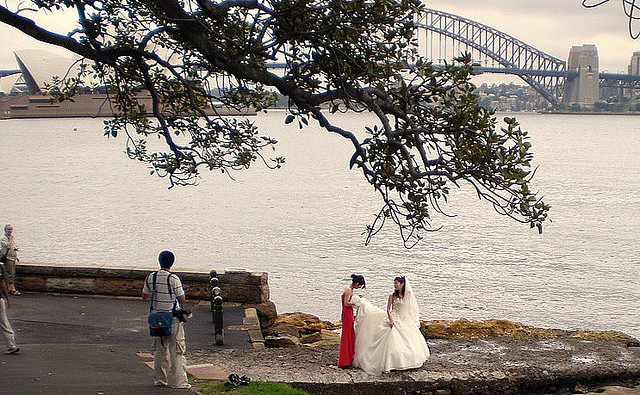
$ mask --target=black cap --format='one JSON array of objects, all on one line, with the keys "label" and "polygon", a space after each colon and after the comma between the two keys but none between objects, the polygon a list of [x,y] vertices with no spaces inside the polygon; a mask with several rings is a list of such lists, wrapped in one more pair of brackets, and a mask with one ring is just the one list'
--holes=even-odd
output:
[{"label": "black cap", "polygon": [[170,268],[173,264],[175,260],[175,256],[174,255],[171,251],[165,250],[159,254],[158,259],[161,268]]}]

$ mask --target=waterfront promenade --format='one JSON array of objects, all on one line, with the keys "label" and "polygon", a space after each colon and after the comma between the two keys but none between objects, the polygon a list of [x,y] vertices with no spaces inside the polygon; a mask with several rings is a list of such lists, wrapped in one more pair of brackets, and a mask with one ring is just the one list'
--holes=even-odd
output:
[{"label": "waterfront promenade", "polygon": [[284,382],[313,394],[332,395],[388,395],[403,394],[446,395],[462,394],[466,395],[527,394],[563,395],[573,394],[640,395],[640,347],[628,347],[625,343],[606,340],[588,341],[576,338],[538,339],[520,339],[512,337],[501,337],[472,339],[462,337],[458,339],[427,339],[432,355],[422,368],[403,371],[394,371],[377,376],[372,376],[359,369],[341,369],[336,366],[338,346],[334,344],[311,348],[246,350],[239,350],[233,353],[200,353],[195,351],[191,359],[192,363],[209,363],[260,381]]},{"label": "waterfront promenade", "polygon": [[[228,374],[248,375],[252,380],[283,382],[320,394],[383,394],[410,393],[433,394],[562,393],[597,391],[605,385],[623,385],[607,389],[605,394],[628,395],[640,393],[640,347],[625,341],[591,340],[570,337],[550,339],[507,337],[472,339],[427,339],[433,355],[422,368],[373,376],[356,369],[336,368],[337,344],[309,348],[277,349],[254,348],[245,324],[245,309],[237,305],[225,306],[225,344],[221,347],[214,344],[210,307],[206,301],[191,306],[195,316],[186,325],[188,371],[196,377],[225,380]],[[21,351],[15,355],[0,354],[0,381],[4,384],[0,393],[22,394],[189,394],[195,391],[153,387],[151,345],[146,322],[149,303],[138,298],[95,296],[25,292],[23,296],[12,298],[13,304],[9,313]]]},{"label": "waterfront promenade", "polygon": [[[150,338],[146,321],[149,303],[138,298],[93,297],[57,294],[25,292],[22,296],[13,297],[9,315],[21,351],[14,355],[0,354],[0,380],[2,387],[0,393],[21,394],[190,394],[191,390],[177,390],[153,387],[153,371],[149,364],[152,360]],[[186,305],[193,310],[194,316],[185,326],[188,353],[188,363],[195,370],[209,374],[215,371],[194,367],[189,358],[189,351],[197,349],[203,352],[214,352],[226,349],[251,348],[246,331],[225,330],[225,344],[221,346],[214,345],[213,328],[209,303],[204,302]],[[243,319],[244,308],[229,306],[224,310],[225,325],[240,325]]]}]

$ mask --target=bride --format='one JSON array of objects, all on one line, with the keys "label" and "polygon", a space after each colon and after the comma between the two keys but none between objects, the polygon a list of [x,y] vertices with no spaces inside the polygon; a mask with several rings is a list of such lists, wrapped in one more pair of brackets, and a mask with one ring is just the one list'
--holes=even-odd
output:
[{"label": "bride", "polygon": [[418,303],[412,289],[404,277],[395,277],[394,282],[394,292],[389,295],[386,315],[383,310],[373,305],[367,299],[352,295],[352,301],[358,309],[355,321],[356,342],[353,366],[361,368],[366,372],[375,375],[393,370],[403,370],[421,367],[431,354],[420,330]]}]

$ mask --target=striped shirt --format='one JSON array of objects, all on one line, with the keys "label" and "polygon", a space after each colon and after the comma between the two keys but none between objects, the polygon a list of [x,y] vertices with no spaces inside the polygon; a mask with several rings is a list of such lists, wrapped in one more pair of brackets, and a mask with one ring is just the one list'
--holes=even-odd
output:
[{"label": "striped shirt", "polygon": [[[155,284],[155,295],[153,291],[154,287],[153,282],[154,273],[150,273],[147,277],[144,284],[143,293],[152,295],[152,311],[171,311],[176,303],[176,309],[180,308],[177,298],[185,294],[180,279],[176,274],[172,274],[168,271],[162,269],[157,272]],[[169,284],[171,287],[172,293],[169,292],[167,281],[167,277],[169,277]]]}]

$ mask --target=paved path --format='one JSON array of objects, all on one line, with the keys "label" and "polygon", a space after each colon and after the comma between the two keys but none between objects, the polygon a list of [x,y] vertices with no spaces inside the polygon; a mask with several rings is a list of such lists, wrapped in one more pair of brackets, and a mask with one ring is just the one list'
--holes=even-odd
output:
[{"label": "paved path", "polygon": [[403,371],[394,371],[377,376],[372,376],[359,369],[341,369],[336,366],[338,344],[325,345],[312,348],[237,350],[232,353],[193,353],[193,363],[209,363],[258,381],[284,382],[314,394],[331,395],[455,394],[491,395],[500,394],[565,394],[604,391],[604,386],[615,385],[635,388],[616,387],[607,390],[604,395],[640,395],[640,347],[630,347],[622,343],[603,340],[588,341],[574,338],[536,339],[502,338],[445,340],[427,339],[432,355],[422,368]]},{"label": "paved path", "polygon": [[[151,352],[152,348],[146,321],[148,302],[138,299],[77,296],[33,293],[23,293],[22,296],[12,298],[13,305],[9,310],[10,320],[16,334],[16,340],[21,350],[19,354],[13,355],[0,354],[0,393],[21,394],[190,394],[190,390],[177,390],[153,387],[153,371],[147,364],[152,361]],[[206,353],[219,351],[223,349],[243,349],[252,348],[246,331],[225,331],[225,344],[219,347],[214,344],[213,329],[209,304],[202,302],[191,306],[195,316],[187,322],[185,329],[188,350],[199,350]],[[245,311],[240,307],[225,307],[225,325],[241,325]]]},{"label": "paved path", "polygon": [[[530,340],[505,339],[470,340],[428,340],[433,356],[421,369],[391,373],[372,377],[357,369],[338,369],[335,365],[337,346],[333,345],[314,348],[254,350],[249,342],[249,333],[245,330],[232,330],[227,326],[224,346],[215,346],[209,304],[193,305],[194,316],[186,325],[189,371],[206,374],[218,372],[224,377],[228,373],[246,374],[254,380],[280,381],[321,394],[385,394],[426,392],[442,390],[458,393],[490,394],[501,393],[529,393],[554,386],[572,390],[585,384],[626,383],[637,385],[640,379],[640,348],[606,341],[585,341],[577,339]],[[86,297],[33,293],[14,298],[9,314],[21,352],[15,355],[0,354],[0,394],[191,394],[191,390],[177,390],[153,387],[151,363],[151,344],[146,322],[149,302],[130,298]],[[244,308],[227,306],[225,310],[225,325],[238,329],[244,327]],[[638,388],[621,390],[615,394],[637,394]]]}]

